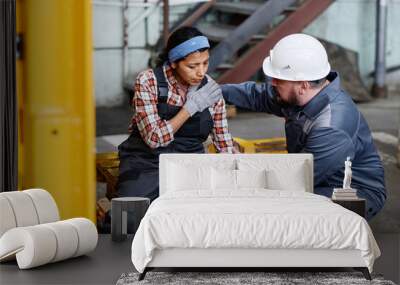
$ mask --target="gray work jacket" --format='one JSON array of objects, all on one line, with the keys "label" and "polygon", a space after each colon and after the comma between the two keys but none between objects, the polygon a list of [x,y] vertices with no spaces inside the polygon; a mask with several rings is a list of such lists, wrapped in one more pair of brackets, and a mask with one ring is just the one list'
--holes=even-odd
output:
[{"label": "gray work jacket", "polygon": [[337,72],[331,72],[327,78],[330,82],[325,88],[304,106],[284,106],[277,102],[275,90],[269,81],[265,83],[258,85],[253,82],[247,82],[240,84],[230,84],[222,85],[223,98],[229,103],[250,110],[269,113],[286,118],[285,129],[288,152],[293,153],[312,153],[314,157],[314,192],[318,193],[319,188],[327,188],[342,187],[344,172],[344,161],[350,156],[352,163],[352,187],[359,190],[359,195],[374,201],[376,205],[370,205],[373,209],[369,212],[377,212],[383,205],[386,198],[383,167],[373,142],[369,128],[363,116],[359,111],[349,95],[341,87],[339,76]]}]

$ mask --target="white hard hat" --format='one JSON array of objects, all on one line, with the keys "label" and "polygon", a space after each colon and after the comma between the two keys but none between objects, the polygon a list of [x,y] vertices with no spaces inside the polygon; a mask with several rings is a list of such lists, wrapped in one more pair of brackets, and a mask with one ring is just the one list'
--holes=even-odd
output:
[{"label": "white hard hat", "polygon": [[328,75],[330,71],[330,65],[328,61],[328,57],[325,49],[319,41],[313,37],[305,34],[292,34],[281,39],[270,52],[270,55],[264,59],[263,66],[263,70],[266,75],[273,78],[291,81],[310,81],[322,79]]}]

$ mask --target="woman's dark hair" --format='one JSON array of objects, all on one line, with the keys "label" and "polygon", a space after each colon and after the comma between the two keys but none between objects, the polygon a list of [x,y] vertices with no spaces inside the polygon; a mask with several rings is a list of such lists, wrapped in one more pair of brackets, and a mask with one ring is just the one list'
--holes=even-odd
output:
[{"label": "woman's dark hair", "polygon": [[[161,66],[165,63],[164,62],[168,61],[168,54],[170,50],[182,43],[192,38],[199,36],[203,36],[203,35],[197,28],[184,26],[176,30],[169,36],[166,47],[165,48],[158,58],[156,64],[157,67]],[[199,49],[199,51],[203,51],[207,49],[205,48],[201,49]]]}]

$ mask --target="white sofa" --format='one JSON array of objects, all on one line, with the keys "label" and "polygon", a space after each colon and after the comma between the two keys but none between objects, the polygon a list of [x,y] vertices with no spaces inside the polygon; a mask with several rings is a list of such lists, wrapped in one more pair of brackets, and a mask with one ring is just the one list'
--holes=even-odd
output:
[{"label": "white sofa", "polygon": [[0,262],[16,259],[20,269],[26,269],[83,255],[95,249],[98,239],[97,229],[91,221],[85,218],[76,218],[60,221],[57,205],[51,195],[46,191],[42,189],[31,189],[23,191],[0,192]]},{"label": "white sofa", "polygon": [[160,158],[160,197],[153,202],[142,221],[132,243],[132,261],[137,270],[142,273],[138,279],[144,278],[146,271],[161,267],[235,267],[243,269],[247,267],[352,267],[361,269],[366,277],[370,278],[373,262],[379,256],[380,252],[367,222],[360,216],[334,203],[328,198],[313,194],[313,158],[310,154],[164,154]]}]

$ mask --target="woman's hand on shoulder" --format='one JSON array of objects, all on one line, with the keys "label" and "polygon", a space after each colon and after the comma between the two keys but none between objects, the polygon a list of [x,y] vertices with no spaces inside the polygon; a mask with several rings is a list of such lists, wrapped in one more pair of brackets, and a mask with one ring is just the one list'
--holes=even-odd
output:
[{"label": "woman's hand on shoulder", "polygon": [[197,86],[190,87],[188,92],[187,99],[186,103],[185,103],[184,107],[189,113],[192,117],[196,112],[200,112],[207,108],[211,107],[224,97],[222,97],[222,92],[220,87],[210,76],[206,75],[208,80],[206,84],[196,91]]}]

